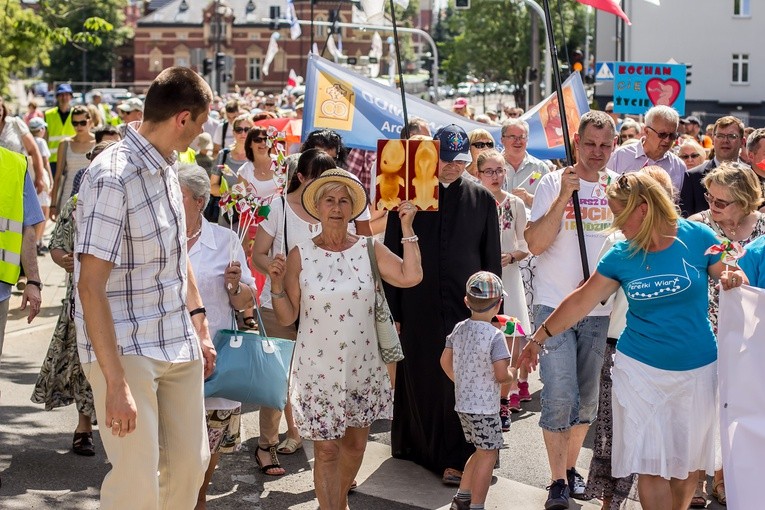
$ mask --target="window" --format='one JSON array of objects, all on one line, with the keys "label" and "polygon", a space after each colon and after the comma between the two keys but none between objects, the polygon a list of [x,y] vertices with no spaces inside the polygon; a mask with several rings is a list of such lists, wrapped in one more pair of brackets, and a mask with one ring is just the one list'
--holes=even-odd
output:
[{"label": "window", "polygon": [[163,56],[162,52],[159,48],[155,47],[149,52],[149,72],[159,72],[163,70]]},{"label": "window", "polygon": [[269,6],[269,17],[272,19],[276,19],[276,20],[280,19],[280,6],[276,5],[277,6],[271,5],[273,6]]},{"label": "window", "polygon": [[750,0],[734,0],[734,6],[733,8],[734,12],[734,16],[743,17],[751,17],[750,6]]},{"label": "window", "polygon": [[732,54],[732,83],[737,84],[749,84],[749,54]]},{"label": "window", "polygon": [[227,39],[227,28],[228,24],[224,19],[219,21],[213,21],[210,25],[211,36],[211,40],[216,41],[222,41]]},{"label": "window", "polygon": [[249,57],[248,60],[248,70],[247,74],[248,78],[248,81],[261,81],[261,75],[262,59],[259,57]]},{"label": "window", "polygon": [[[325,37],[326,37],[326,35],[327,27],[322,25],[317,25],[315,26],[316,36],[315,34],[316,39],[321,39]],[[316,16],[314,21],[321,21],[323,22],[327,20],[322,16]]]}]

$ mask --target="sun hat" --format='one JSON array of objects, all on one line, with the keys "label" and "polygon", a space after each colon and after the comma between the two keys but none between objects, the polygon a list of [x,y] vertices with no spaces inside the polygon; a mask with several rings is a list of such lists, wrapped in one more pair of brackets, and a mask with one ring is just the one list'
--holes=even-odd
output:
[{"label": "sun hat", "polygon": [[454,101],[453,106],[454,109],[462,109],[467,107],[468,105],[468,101],[467,99],[463,97],[459,97]]},{"label": "sun hat", "polygon": [[337,168],[327,170],[307,185],[302,194],[302,204],[307,213],[316,219],[320,219],[316,202],[318,190],[325,184],[331,182],[337,182],[345,185],[350,189],[353,206],[350,221],[354,220],[366,210],[367,204],[367,193],[362,184],[353,174],[344,170]]},{"label": "sun hat", "polygon": [[116,107],[120,110],[127,113],[135,111],[143,111],[144,105],[142,101],[138,98],[130,98]]},{"label": "sun hat", "polygon": [[56,96],[60,95],[61,94],[73,94],[73,91],[71,85],[67,83],[62,83],[57,86],[56,92]]}]

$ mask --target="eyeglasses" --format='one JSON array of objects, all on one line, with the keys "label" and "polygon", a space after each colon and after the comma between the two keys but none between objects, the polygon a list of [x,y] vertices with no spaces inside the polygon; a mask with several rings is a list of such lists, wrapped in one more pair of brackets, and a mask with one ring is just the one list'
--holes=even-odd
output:
[{"label": "eyeglasses", "polygon": [[488,141],[490,142],[473,142],[471,145],[477,149],[492,148],[494,147],[494,142]]},{"label": "eyeglasses", "polygon": [[82,126],[87,126],[87,125],[89,121],[88,120],[76,121],[72,120],[71,123],[73,127]]},{"label": "eyeglasses", "polygon": [[503,174],[505,173],[505,168],[500,168],[502,169],[487,170],[485,171],[479,170],[478,173],[491,177],[504,175]]},{"label": "eyeglasses", "polygon": [[692,158],[694,159],[700,157],[700,154],[698,153],[692,153],[690,154],[683,154],[679,155],[680,158],[684,160],[690,159]]},{"label": "eyeglasses", "polygon": [[506,115],[511,118],[516,118],[520,117],[520,114],[516,113],[511,113]]},{"label": "eyeglasses", "polygon": [[729,141],[734,142],[740,138],[740,134],[730,133],[732,134],[715,133],[713,137],[721,141],[725,140]]},{"label": "eyeglasses", "polygon": [[613,113],[614,110],[612,109],[607,109],[606,108],[605,113]]},{"label": "eyeglasses", "polygon": [[646,126],[646,129],[649,129],[655,133],[660,139],[664,140],[668,139],[671,140],[675,140],[679,137],[677,132],[659,132],[650,126]]},{"label": "eyeglasses", "polygon": [[725,201],[714,197],[708,193],[704,193],[704,197],[708,204],[713,206],[719,209],[725,209],[736,201]]},{"label": "eyeglasses", "polygon": [[503,135],[502,138],[508,139],[512,141],[513,142],[517,142],[524,141],[528,138],[527,137],[526,135],[514,136],[516,135]]},{"label": "eyeglasses", "polygon": [[246,133],[252,128],[250,127],[234,127],[233,130],[236,134],[239,134]]},{"label": "eyeglasses", "polygon": [[268,139],[265,137],[253,137],[251,141],[254,143],[261,143],[266,141]]}]

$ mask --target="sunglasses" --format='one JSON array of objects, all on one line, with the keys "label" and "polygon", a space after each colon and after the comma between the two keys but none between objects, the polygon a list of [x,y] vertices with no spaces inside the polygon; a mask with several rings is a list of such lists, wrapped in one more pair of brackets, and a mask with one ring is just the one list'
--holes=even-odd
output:
[{"label": "sunglasses", "polygon": [[265,137],[253,137],[251,141],[254,143],[261,143],[266,141],[268,139]]},{"label": "sunglasses", "polygon": [[650,129],[652,131],[662,140],[675,140],[679,137],[677,132],[659,132],[653,128],[649,126],[646,126],[646,129]]},{"label": "sunglasses", "polygon": [[76,121],[72,120],[71,123],[73,127],[82,126],[87,126],[87,125],[89,121],[88,120]]},{"label": "sunglasses", "polygon": [[480,149],[489,148],[493,148],[494,146],[494,142],[488,141],[490,142],[473,142],[471,145],[476,148]]},{"label": "sunglasses", "polygon": [[622,174],[617,180],[616,182],[618,187],[623,190],[629,193],[631,192],[631,186],[628,179],[628,174]]},{"label": "sunglasses", "polygon": [[606,108],[605,113],[613,113],[614,110],[612,109],[607,109]]},{"label": "sunglasses", "polygon": [[714,197],[708,193],[704,193],[704,197],[708,204],[713,206],[719,209],[725,209],[736,201],[725,201]]},{"label": "sunglasses", "polygon": [[252,128],[250,127],[234,127],[233,130],[236,134],[239,134],[246,133]]},{"label": "sunglasses", "polygon": [[679,155],[680,158],[684,160],[690,159],[692,158],[694,159],[700,157],[700,154],[698,153],[692,153],[690,154],[685,154]]}]

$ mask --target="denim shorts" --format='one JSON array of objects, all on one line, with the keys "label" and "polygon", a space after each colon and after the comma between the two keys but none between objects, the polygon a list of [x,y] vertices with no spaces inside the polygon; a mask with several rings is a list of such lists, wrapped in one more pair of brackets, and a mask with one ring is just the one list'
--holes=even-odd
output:
[{"label": "denim shorts", "polygon": [[[578,424],[588,424],[593,423],[597,415],[600,373],[603,364],[609,320],[609,316],[588,316],[560,334],[547,339],[544,343],[546,353],[540,353],[540,375],[543,385],[541,396],[541,414],[539,424],[543,429],[554,432],[565,431]],[[542,324],[555,309],[544,305],[534,305],[534,324]]]},{"label": "denim shorts", "polygon": [[500,418],[498,413],[493,415],[486,415],[463,413],[458,413],[466,440],[477,448],[484,450],[499,450],[503,445],[503,441]]}]

